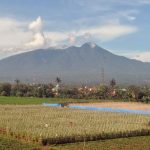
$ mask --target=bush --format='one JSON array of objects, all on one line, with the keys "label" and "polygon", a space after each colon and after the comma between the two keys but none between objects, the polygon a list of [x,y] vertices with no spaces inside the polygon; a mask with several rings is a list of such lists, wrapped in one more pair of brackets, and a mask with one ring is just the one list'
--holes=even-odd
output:
[{"label": "bush", "polygon": [[5,84],[2,84],[0,90],[1,88],[1,93],[5,95],[3,96],[10,96],[11,90],[11,84],[7,83],[3,83]]},{"label": "bush", "polygon": [[1,94],[1,96],[8,96],[6,92],[7,91],[2,91]]},{"label": "bush", "polygon": [[150,103],[150,96],[143,96],[142,101],[143,102]]},{"label": "bush", "polygon": [[19,91],[17,91],[16,94],[16,96],[21,97],[23,96],[23,93]]}]

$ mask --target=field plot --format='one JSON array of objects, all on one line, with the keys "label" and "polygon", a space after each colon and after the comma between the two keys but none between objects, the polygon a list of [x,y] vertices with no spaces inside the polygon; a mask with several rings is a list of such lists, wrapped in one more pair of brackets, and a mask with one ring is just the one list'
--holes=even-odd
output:
[{"label": "field plot", "polygon": [[[77,99],[63,98],[65,99],[61,98],[45,98],[29,97],[14,97],[0,96],[0,104],[3,105],[9,104],[10,105],[38,105],[44,103],[78,103],[97,102],[97,100],[89,99],[90,100],[82,99]],[[99,102],[103,102],[105,100],[99,100]]]},{"label": "field plot", "polygon": [[101,112],[81,110],[76,110],[65,108],[53,108],[36,105],[0,105],[0,133],[20,139],[32,141],[37,142],[42,142],[43,145],[52,144],[68,143],[72,142],[85,141],[104,139],[116,138],[121,137],[126,137],[142,135],[150,135],[150,115],[141,115],[121,113],[117,113]]}]

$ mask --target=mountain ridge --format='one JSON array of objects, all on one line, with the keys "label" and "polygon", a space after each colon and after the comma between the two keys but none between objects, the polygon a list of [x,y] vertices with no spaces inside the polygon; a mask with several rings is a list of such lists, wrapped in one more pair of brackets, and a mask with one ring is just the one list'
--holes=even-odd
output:
[{"label": "mountain ridge", "polygon": [[135,83],[139,81],[144,84],[149,82],[146,81],[150,81],[149,74],[150,76],[150,63],[147,63],[132,59],[129,59],[123,56],[119,56],[112,53],[100,47],[94,43],[86,43],[79,47],[73,46],[62,49],[57,48],[39,49],[11,56],[4,59],[0,60],[0,73],[1,71],[0,80],[3,81],[13,81],[17,78],[26,82],[50,82],[54,80],[58,75],[64,82],[68,83],[72,82],[73,83],[89,83],[91,82],[96,83],[101,82],[104,80],[102,76],[104,76],[106,82],[108,82],[111,78],[115,78],[118,82],[123,83]]}]

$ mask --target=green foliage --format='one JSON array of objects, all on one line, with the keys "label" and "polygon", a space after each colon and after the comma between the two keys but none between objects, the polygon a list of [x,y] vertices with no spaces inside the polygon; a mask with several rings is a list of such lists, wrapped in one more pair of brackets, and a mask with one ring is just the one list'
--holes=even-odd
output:
[{"label": "green foliage", "polygon": [[4,96],[10,96],[11,90],[11,84],[7,83],[3,83],[5,84],[1,84],[0,87],[1,94]]},{"label": "green foliage", "polygon": [[141,101],[148,103],[150,103],[150,96],[143,96]]},{"label": "green foliage", "polygon": [[7,96],[7,92],[6,91],[2,91],[1,94],[1,96]]},{"label": "green foliage", "polygon": [[37,148],[39,147],[28,143],[23,143],[18,141],[14,139],[12,139],[5,137],[0,136],[0,150],[40,150],[40,148]]},{"label": "green foliage", "polygon": [[137,100],[140,92],[140,88],[134,85],[132,85],[128,87],[128,91],[129,97],[134,99]]},{"label": "green foliage", "polygon": [[59,96],[63,98],[80,98],[80,96],[78,92],[77,88],[70,89],[66,88],[62,89],[64,90],[60,90],[59,94],[61,94]]},{"label": "green foliage", "polygon": [[50,150],[149,150],[150,144],[150,136],[142,136],[140,137],[125,138],[113,139],[109,140],[105,140],[89,142],[83,142],[71,144],[66,144],[54,146],[51,146]]},{"label": "green foliage", "polygon": [[[17,80],[15,84],[5,83],[0,84],[0,95],[3,96],[8,96],[27,97],[31,97],[46,98],[50,98],[54,97],[59,98],[64,98],[83,99],[99,99],[97,100],[104,99],[110,99],[117,100],[119,99],[123,101],[133,101],[149,103],[150,101],[150,88],[148,87],[138,87],[134,85],[128,86],[130,87],[121,88],[118,86],[116,86],[116,83],[115,79],[111,79],[109,87],[108,85],[102,85],[98,87],[95,86],[91,87],[84,86],[78,87],[71,87],[63,86],[48,84],[24,84]],[[58,82],[60,83],[62,81],[58,78],[57,84]]]},{"label": "green foliage", "polygon": [[[78,103],[76,102],[82,103],[93,102],[97,102],[97,100],[89,99],[91,100],[82,99],[78,99],[62,98],[45,98],[29,97],[14,97],[0,96],[0,104],[18,105],[34,105],[32,104],[36,105],[44,103]],[[102,102],[105,100],[101,100]]]},{"label": "green foliage", "polygon": [[0,136],[0,149],[3,150],[13,150],[11,149],[18,150],[37,150],[46,149],[46,148],[50,150],[79,150],[83,149],[88,150],[100,150],[98,149],[105,150],[113,150],[111,149],[120,150],[126,150],[124,149],[133,150],[149,150],[150,144],[150,136],[144,136],[127,138],[123,138],[107,140],[96,141],[92,141],[88,142],[89,141],[83,142],[70,144],[56,145],[52,145],[48,147],[44,147],[39,148],[39,146],[32,145],[28,143],[23,143],[13,139]]},{"label": "green foliage", "polygon": [[107,99],[109,94],[109,87],[104,85],[100,86],[98,91],[99,95],[99,98],[102,99]]}]

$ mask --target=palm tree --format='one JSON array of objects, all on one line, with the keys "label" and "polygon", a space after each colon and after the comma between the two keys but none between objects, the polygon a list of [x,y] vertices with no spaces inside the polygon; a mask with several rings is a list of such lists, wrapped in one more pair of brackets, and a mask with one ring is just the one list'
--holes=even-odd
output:
[{"label": "palm tree", "polygon": [[56,83],[59,84],[61,83],[61,79],[58,77],[56,77]]},{"label": "palm tree", "polygon": [[15,79],[15,82],[17,86],[20,84],[20,80],[19,79]]},{"label": "palm tree", "polygon": [[19,79],[15,79],[16,86],[17,90],[18,93],[19,90],[20,80]]},{"label": "palm tree", "polygon": [[110,80],[110,85],[113,89],[114,88],[116,84],[116,80],[113,78],[114,79]]}]

